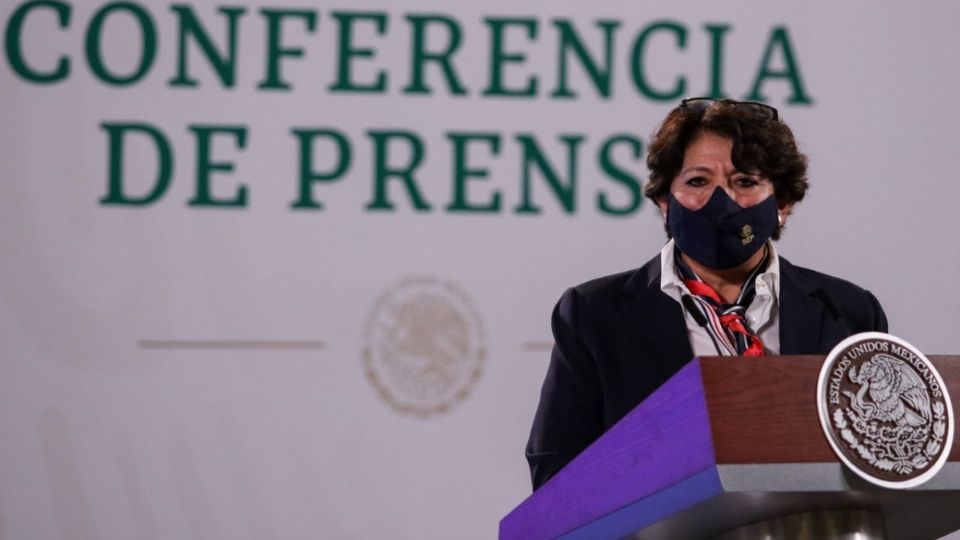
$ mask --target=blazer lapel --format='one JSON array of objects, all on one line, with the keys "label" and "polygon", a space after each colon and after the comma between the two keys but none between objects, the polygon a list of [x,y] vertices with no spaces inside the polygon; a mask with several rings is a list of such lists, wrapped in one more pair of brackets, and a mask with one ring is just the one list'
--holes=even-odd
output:
[{"label": "blazer lapel", "polygon": [[791,263],[780,256],[779,330],[781,355],[810,354],[821,353],[821,337],[823,332],[824,306],[816,294],[816,288],[804,279]]},{"label": "blazer lapel", "polygon": [[660,257],[657,256],[635,272],[624,286],[619,307],[625,318],[635,328],[633,345],[646,361],[647,365],[662,378],[666,379],[694,357],[688,338],[684,316],[681,305],[660,290]]}]

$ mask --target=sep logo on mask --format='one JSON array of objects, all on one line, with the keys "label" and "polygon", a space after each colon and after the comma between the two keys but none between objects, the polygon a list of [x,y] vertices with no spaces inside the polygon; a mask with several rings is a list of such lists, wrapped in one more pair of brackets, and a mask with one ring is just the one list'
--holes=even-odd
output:
[{"label": "sep logo on mask", "polygon": [[743,226],[740,233],[741,240],[741,244],[745,246],[754,241],[755,237],[752,227],[748,224]]}]

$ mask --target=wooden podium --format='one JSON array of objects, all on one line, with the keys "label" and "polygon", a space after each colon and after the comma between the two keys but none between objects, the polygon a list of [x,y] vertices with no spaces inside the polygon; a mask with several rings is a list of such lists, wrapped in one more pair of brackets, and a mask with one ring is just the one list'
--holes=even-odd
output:
[{"label": "wooden podium", "polygon": [[[955,442],[945,467],[930,481],[909,491],[878,488],[846,469],[832,451],[822,431],[816,406],[817,382],[823,356],[786,356],[763,358],[708,357],[695,359],[500,521],[500,540],[573,539],[685,539],[758,537],[750,526],[822,527],[813,537],[829,536],[837,522],[860,519],[879,528],[879,535],[866,538],[936,539],[960,528],[960,446]],[[960,357],[929,356],[946,383],[955,411],[960,412]],[[800,538],[794,530],[787,536]]]}]

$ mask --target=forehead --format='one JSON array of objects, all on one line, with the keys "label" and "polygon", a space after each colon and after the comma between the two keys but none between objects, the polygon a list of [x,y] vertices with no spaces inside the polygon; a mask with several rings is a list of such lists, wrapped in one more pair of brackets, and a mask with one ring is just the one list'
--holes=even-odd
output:
[{"label": "forehead", "polygon": [[685,170],[691,167],[710,167],[723,166],[723,168],[733,168],[731,155],[733,146],[732,140],[712,133],[703,132],[696,135],[690,142],[685,149],[682,169]]},{"label": "forehead", "polygon": [[685,150],[685,155],[696,154],[709,154],[718,153],[725,154],[729,157],[733,147],[733,143],[731,139],[709,132],[700,132],[691,139]]}]

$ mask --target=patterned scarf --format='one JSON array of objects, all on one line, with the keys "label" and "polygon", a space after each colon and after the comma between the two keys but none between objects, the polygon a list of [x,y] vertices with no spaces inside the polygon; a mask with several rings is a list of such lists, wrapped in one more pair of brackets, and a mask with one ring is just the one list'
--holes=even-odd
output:
[{"label": "patterned scarf", "polygon": [[748,326],[745,319],[746,309],[755,297],[755,278],[766,269],[770,257],[768,249],[762,260],[750,273],[734,303],[726,304],[715,290],[707,284],[687,265],[682,261],[679,250],[675,250],[676,266],[681,278],[695,301],[707,323],[704,327],[720,351],[726,351],[726,355],[763,356],[763,344],[753,329]]}]

